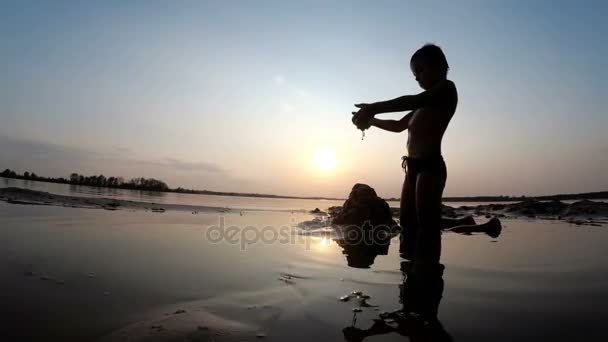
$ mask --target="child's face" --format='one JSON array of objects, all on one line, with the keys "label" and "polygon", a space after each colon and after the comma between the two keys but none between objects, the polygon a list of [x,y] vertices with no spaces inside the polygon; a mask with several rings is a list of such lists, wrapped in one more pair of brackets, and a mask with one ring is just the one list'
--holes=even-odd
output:
[{"label": "child's face", "polygon": [[413,61],[410,66],[412,72],[416,80],[423,89],[427,90],[431,88],[435,84],[443,78],[444,78],[443,72],[439,68],[424,61],[419,58]]}]

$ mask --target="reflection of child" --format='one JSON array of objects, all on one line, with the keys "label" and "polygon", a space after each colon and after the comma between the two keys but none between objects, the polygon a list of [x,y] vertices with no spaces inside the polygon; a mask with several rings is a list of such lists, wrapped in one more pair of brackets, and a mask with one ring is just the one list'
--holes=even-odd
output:
[{"label": "reflection of child", "polygon": [[[438,46],[429,44],[416,51],[411,58],[410,67],[416,80],[425,91],[416,95],[408,95],[381,102],[355,104],[359,111],[353,113],[353,122],[358,128],[363,130],[373,126],[392,132],[401,132],[408,129],[407,153],[403,160],[403,165],[408,171],[403,185],[401,199],[401,224],[404,230],[401,236],[401,256],[411,260],[416,260],[416,264],[439,264],[441,249],[440,224],[441,212],[441,199],[447,176],[447,170],[441,152],[441,142],[445,131],[456,109],[458,98],[455,84],[447,78],[448,64],[444,54]],[[376,113],[411,111],[400,120],[383,120],[375,118]]]}]

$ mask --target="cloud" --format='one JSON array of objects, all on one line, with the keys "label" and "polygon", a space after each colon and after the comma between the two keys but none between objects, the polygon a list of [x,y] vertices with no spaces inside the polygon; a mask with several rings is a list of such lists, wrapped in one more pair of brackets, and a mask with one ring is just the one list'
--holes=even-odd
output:
[{"label": "cloud", "polygon": [[285,84],[285,79],[283,75],[277,75],[274,77],[274,81],[276,85],[281,86],[284,84]]},{"label": "cloud", "polygon": [[131,149],[126,147],[120,146],[113,146],[112,149],[116,152],[120,154],[132,154],[135,152]]},{"label": "cloud", "polygon": [[284,76],[279,74],[274,77],[274,82],[277,86],[287,88],[291,93],[300,97],[306,97],[310,96],[310,92],[303,88],[286,80]]},{"label": "cloud", "polygon": [[295,107],[288,103],[281,103],[280,106],[281,111],[285,113],[290,113],[294,111],[295,109]]},{"label": "cloud", "polygon": [[204,162],[186,162],[171,158],[165,158],[166,165],[171,168],[184,171],[202,171],[214,173],[221,173],[225,171],[216,164]]},{"label": "cloud", "polygon": [[88,173],[103,173],[114,174],[129,177],[143,174],[147,177],[154,177],[155,173],[167,175],[176,171],[189,172],[203,172],[215,174],[219,176],[226,175],[226,171],[218,165],[208,162],[192,162],[184,161],[173,158],[166,158],[158,160],[144,160],[127,157],[133,155],[134,151],[128,148],[113,146],[110,153],[106,153],[50,143],[24,140],[0,136],[0,169],[10,168],[22,173],[27,170],[34,171],[40,175],[56,177],[65,176],[71,172]]}]

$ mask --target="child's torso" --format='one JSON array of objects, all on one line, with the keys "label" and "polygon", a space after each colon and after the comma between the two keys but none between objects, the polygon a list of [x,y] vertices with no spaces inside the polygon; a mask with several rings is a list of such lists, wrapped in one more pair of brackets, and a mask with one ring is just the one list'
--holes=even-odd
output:
[{"label": "child's torso", "polygon": [[449,123],[455,112],[457,101],[457,95],[455,87],[453,93],[445,95],[441,102],[433,105],[417,109],[413,114],[408,127],[408,135],[407,152],[408,156],[423,158],[441,156],[441,144],[442,138]]}]

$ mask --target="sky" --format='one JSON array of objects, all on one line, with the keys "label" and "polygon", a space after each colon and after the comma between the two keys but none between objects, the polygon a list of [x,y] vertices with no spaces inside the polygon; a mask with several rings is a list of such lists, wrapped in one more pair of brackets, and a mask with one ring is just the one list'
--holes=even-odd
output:
[{"label": "sky", "polygon": [[[420,91],[409,69],[410,54],[427,42],[440,44],[451,66],[449,76],[457,85],[460,103],[445,135],[442,150],[449,171],[444,196],[507,195],[537,195],[608,190],[608,139],[606,47],[608,4],[604,1],[249,1],[0,1],[0,168],[34,172],[44,176],[65,177],[72,173],[161,178],[172,187],[309,196],[346,197],[354,183],[368,183],[383,197],[399,197],[404,176],[399,159],[405,152],[407,132],[396,134],[371,128],[364,140],[350,121],[354,103],[380,101]],[[335,167],[319,167],[314,159],[321,152],[335,156]],[[378,117],[398,119],[406,113],[390,113]]]}]

